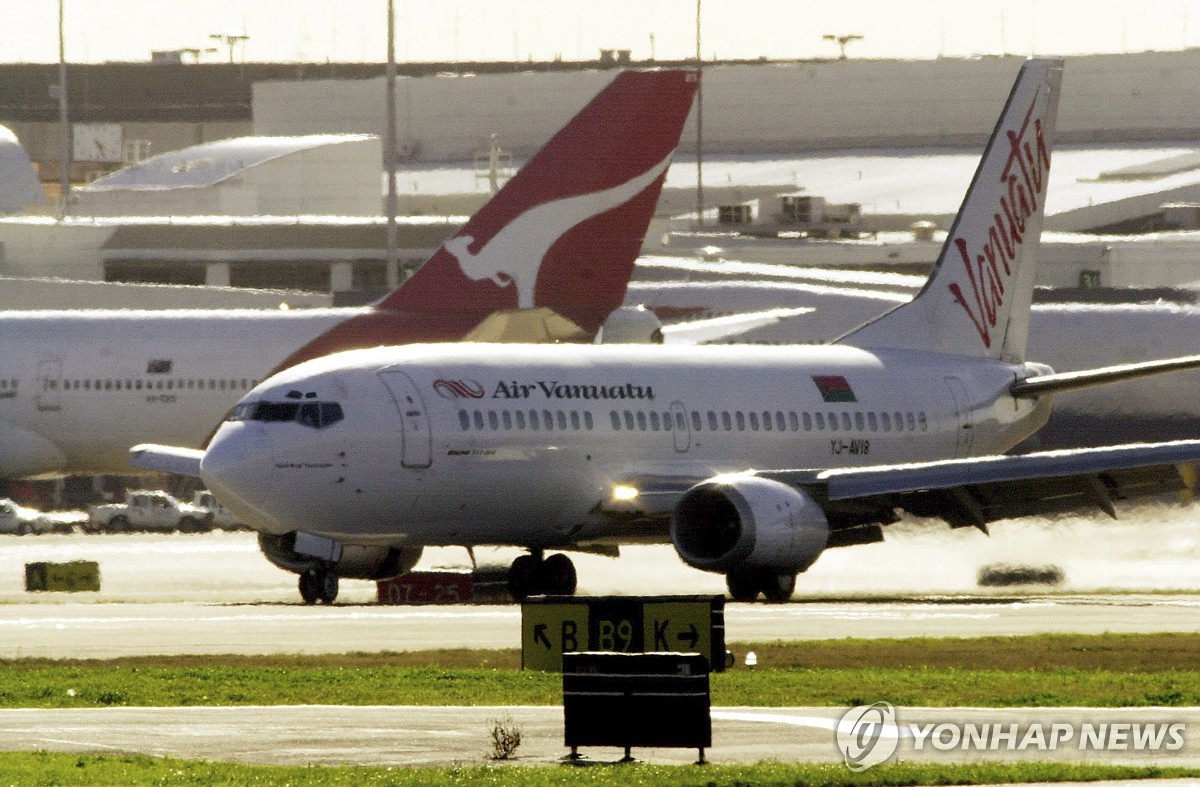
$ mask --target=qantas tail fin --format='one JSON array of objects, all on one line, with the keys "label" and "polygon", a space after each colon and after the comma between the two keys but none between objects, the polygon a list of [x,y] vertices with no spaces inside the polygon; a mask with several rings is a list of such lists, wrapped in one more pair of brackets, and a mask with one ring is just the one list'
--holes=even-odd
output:
[{"label": "qantas tail fin", "polygon": [[490,313],[500,309],[548,307],[594,334],[608,313],[619,307],[697,87],[697,73],[690,71],[622,72],[536,154],[497,193],[404,284],[375,306],[384,310]]},{"label": "qantas tail fin", "polygon": [[862,347],[923,350],[1020,362],[1025,359],[1031,301],[1035,279],[1063,64],[1060,59],[1032,59],[1025,61],[928,282],[914,299],[844,336],[838,342]]}]

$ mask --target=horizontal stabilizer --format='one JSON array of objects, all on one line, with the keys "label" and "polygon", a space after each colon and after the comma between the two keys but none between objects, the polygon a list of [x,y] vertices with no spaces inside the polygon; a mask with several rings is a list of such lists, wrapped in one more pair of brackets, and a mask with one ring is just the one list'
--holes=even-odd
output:
[{"label": "horizontal stabilizer", "polygon": [[1034,397],[1135,379],[1160,373],[1200,368],[1200,356],[1183,357],[1108,367],[1092,370],[1041,375],[1017,381],[1010,388],[1011,395],[1020,398]]},{"label": "horizontal stabilizer", "polygon": [[130,463],[134,467],[200,478],[200,464],[204,454],[203,450],[151,444],[139,444],[130,449],[131,456]]},{"label": "horizontal stabilizer", "polygon": [[662,331],[666,344],[700,344],[734,340],[736,337],[758,328],[777,323],[783,320],[812,312],[814,309],[806,307],[782,307],[764,310],[690,321],[663,327]]}]

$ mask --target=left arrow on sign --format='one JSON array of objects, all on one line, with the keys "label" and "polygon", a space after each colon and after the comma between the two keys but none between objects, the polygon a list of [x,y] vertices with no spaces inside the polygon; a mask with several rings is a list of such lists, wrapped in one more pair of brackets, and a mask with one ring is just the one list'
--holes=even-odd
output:
[{"label": "left arrow on sign", "polygon": [[535,643],[541,642],[548,651],[552,648],[551,643],[546,634],[547,624],[539,624],[534,625],[534,630],[533,639]]}]

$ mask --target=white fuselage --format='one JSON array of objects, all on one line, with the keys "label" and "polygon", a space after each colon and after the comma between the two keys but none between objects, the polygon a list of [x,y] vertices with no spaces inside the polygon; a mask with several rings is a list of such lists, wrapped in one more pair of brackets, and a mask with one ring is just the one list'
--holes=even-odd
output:
[{"label": "white fuselage", "polygon": [[[316,359],[279,374],[245,397],[239,418],[222,424],[200,465],[202,478],[246,523],[266,532],[306,531],[354,544],[512,544],[543,546],[584,541],[662,541],[666,527],[635,533],[599,510],[616,485],[635,477],[707,477],[754,468],[822,468],[902,463],[1001,452],[1036,430],[1048,416],[1048,401],[1015,400],[1005,392],[1014,379],[1030,375],[1028,366],[908,351],[870,351],[844,346],[802,347],[505,346],[458,344],[379,348]],[[341,419],[321,426],[247,417],[260,402],[339,406]]]},{"label": "white fuselage", "polygon": [[335,325],[363,311],[358,309],[316,309],[299,311],[230,310],[212,311],[101,311],[0,313],[0,473],[3,478],[69,472],[129,472],[128,450],[132,444],[148,440],[199,448],[234,404],[296,350]]}]

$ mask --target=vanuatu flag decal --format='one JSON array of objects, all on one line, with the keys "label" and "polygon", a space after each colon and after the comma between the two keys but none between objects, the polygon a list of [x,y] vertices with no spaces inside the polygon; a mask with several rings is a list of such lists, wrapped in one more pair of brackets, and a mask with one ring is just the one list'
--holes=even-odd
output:
[{"label": "vanuatu flag decal", "polygon": [[844,376],[836,375],[828,376],[812,376],[813,380],[822,395],[824,402],[857,402],[856,397],[850,385]]}]

